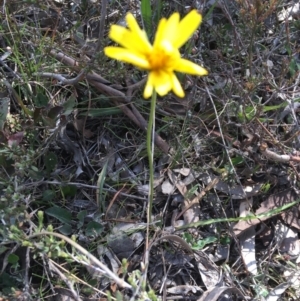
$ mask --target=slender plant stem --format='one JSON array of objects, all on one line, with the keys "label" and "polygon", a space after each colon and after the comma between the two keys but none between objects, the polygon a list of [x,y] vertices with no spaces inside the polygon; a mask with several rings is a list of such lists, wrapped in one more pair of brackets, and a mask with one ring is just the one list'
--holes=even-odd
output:
[{"label": "slender plant stem", "polygon": [[150,112],[147,130],[147,150],[149,165],[149,192],[148,197],[147,218],[146,239],[145,248],[144,269],[143,282],[146,283],[147,273],[149,262],[149,255],[150,247],[149,243],[150,233],[150,226],[152,218],[152,208],[154,192],[154,162],[153,164],[154,158],[154,145],[155,123],[155,112],[157,96],[155,90],[152,95],[151,101]]},{"label": "slender plant stem", "polygon": [[116,275],[107,267],[93,255],[80,245],[68,237],[65,236],[59,233],[53,232],[44,231],[42,232],[35,233],[27,237],[27,239],[31,239],[40,236],[48,235],[49,236],[54,236],[59,238],[65,241],[71,245],[83,254],[93,263],[99,268],[104,272],[102,273],[113,279],[120,286],[124,288],[127,288],[132,289],[132,286]]},{"label": "slender plant stem", "polygon": [[151,101],[151,105],[149,119],[147,131],[147,150],[149,165],[149,191],[147,216],[149,225],[151,223],[151,219],[152,207],[154,191],[154,159],[154,144],[155,122],[155,112],[157,96],[156,92],[154,91],[152,95]]}]

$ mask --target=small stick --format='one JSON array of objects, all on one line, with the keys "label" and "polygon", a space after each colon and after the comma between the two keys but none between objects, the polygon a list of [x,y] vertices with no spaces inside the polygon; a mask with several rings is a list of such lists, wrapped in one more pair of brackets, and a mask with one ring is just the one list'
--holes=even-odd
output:
[{"label": "small stick", "polygon": [[182,212],[177,215],[176,220],[180,217],[189,209],[194,205],[197,204],[199,204],[199,202],[206,194],[209,191],[217,184],[219,180],[218,178],[214,178],[211,182],[209,182],[207,186],[190,202],[189,203],[187,199],[185,202],[185,207]]}]

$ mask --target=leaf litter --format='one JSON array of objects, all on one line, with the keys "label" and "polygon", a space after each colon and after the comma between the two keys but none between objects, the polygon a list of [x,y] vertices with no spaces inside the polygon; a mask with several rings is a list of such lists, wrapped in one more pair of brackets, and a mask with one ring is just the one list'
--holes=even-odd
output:
[{"label": "leaf litter", "polygon": [[[118,277],[126,281],[130,278],[138,288],[142,278],[145,253],[149,252],[148,273],[144,275],[148,288],[152,287],[160,300],[299,300],[299,294],[299,174],[299,57],[295,46],[299,35],[299,4],[286,1],[271,1],[267,3],[232,1],[186,1],[183,6],[200,9],[206,19],[200,30],[201,36],[194,36],[184,54],[209,67],[211,75],[204,81],[189,77],[181,78],[187,90],[185,99],[181,100],[171,95],[158,100],[155,141],[155,196],[149,248],[145,250],[146,214],[149,174],[145,149],[145,132],[149,104],[139,96],[144,81],[142,73],[133,74],[130,67],[119,66],[100,57],[93,72],[83,72],[82,67],[92,59],[95,43],[88,39],[98,37],[99,21],[96,17],[96,5],[91,0],[86,7],[79,0],[58,16],[56,6],[67,5],[64,1],[54,1],[55,9],[37,4],[16,6],[12,0],[10,11],[16,25],[24,30],[24,40],[34,52],[32,61],[39,57],[35,28],[40,30],[39,35],[47,45],[51,32],[52,49],[44,53],[54,67],[39,65],[39,71],[25,84],[21,81],[19,61],[10,59],[16,52],[8,51],[10,36],[0,40],[2,53],[0,60],[4,91],[1,95],[0,138],[3,145],[0,155],[3,195],[13,198],[10,204],[25,208],[27,221],[19,214],[8,218],[1,213],[1,224],[7,229],[15,219],[20,229],[30,232],[38,222],[36,212],[42,207],[47,216],[45,226],[54,225],[55,231],[77,236],[78,242],[88,249]],[[115,281],[103,276],[103,271],[67,250],[73,258],[74,270],[66,271],[54,263],[56,259],[37,241],[31,246],[40,251],[32,260],[45,271],[51,292],[42,289],[46,298],[54,294],[78,300],[109,299],[105,293],[108,289],[115,297],[121,292],[123,300],[133,300],[134,292],[119,288]],[[32,136],[39,140],[37,155],[31,161],[34,167],[26,166],[26,174],[17,160],[20,154],[13,152],[16,147],[25,150],[37,148]],[[117,3],[108,6],[107,24],[121,22],[123,18]],[[16,194],[5,191],[5,179],[13,175],[13,192],[25,194],[27,202],[16,201]],[[27,273],[35,273],[35,266],[18,256]],[[166,16],[177,8],[177,3],[166,3],[163,12]],[[76,14],[82,18],[78,27],[74,26],[74,40],[69,33]],[[0,256],[6,263],[3,267],[7,276],[11,271],[5,251]],[[129,1],[130,10],[139,11],[137,1]],[[81,270],[75,263],[87,266],[88,274]],[[65,275],[71,275],[75,280],[71,284]],[[16,249],[20,248],[15,242],[9,241]],[[94,284],[83,283],[84,278]],[[6,155],[4,145],[10,150]],[[42,84],[36,84],[37,77]]]}]

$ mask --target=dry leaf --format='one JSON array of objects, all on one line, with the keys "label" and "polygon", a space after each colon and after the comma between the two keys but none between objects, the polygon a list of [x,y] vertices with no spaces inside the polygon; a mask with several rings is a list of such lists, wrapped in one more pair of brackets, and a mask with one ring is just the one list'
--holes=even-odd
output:
[{"label": "dry leaf", "polygon": [[277,301],[286,290],[287,289],[291,286],[291,283],[287,282],[286,283],[282,283],[280,284],[272,290],[266,298],[265,300],[268,301]]},{"label": "dry leaf", "polygon": [[246,300],[243,295],[237,288],[227,287],[215,287],[211,288],[207,291],[203,293],[203,295],[196,301],[216,301],[224,294],[231,294],[229,295],[235,294],[239,295],[239,297],[243,298],[240,300]]},{"label": "dry leaf", "polygon": [[218,183],[214,187],[215,189],[228,195],[233,199],[242,199],[249,198],[258,194],[262,185],[263,184],[255,184],[251,186],[249,185],[245,187],[239,186],[235,186],[231,187],[225,182],[221,180],[216,176],[212,174],[210,174],[204,173],[206,174],[201,174],[198,176],[199,180],[203,181],[206,185],[215,180],[216,179],[218,179]]},{"label": "dry leaf", "polygon": [[[272,195],[267,198],[267,200],[261,203],[261,207],[257,210],[256,210],[255,214],[261,214],[269,212],[269,211],[277,208],[292,202],[298,199],[297,194],[292,189],[288,189],[277,194]],[[248,221],[241,220],[236,224],[234,225],[233,230],[235,234],[235,235],[239,235],[244,231],[256,225],[265,220],[269,219],[272,216],[268,216],[266,217],[262,217],[259,219],[252,219]]]},{"label": "dry leaf", "polygon": [[23,132],[18,132],[9,136],[8,141],[8,146],[10,147],[14,146],[18,146],[22,141],[24,137],[24,132],[22,131]]},{"label": "dry leaf", "polygon": [[[219,283],[220,279],[220,273],[219,268],[205,255],[201,255],[205,253],[203,253],[199,251],[194,254],[197,264],[198,269],[201,276],[201,278],[204,284],[207,289],[213,288]],[[211,299],[206,299],[209,300]]]},{"label": "dry leaf", "polygon": [[298,236],[298,231],[295,231],[288,226],[280,222],[276,225],[275,237],[278,243],[279,249],[279,251],[287,254],[291,256],[299,256],[300,254],[300,246]]},{"label": "dry leaf", "polygon": [[191,170],[188,168],[179,168],[181,169],[176,169],[172,170],[176,173],[179,173],[184,176],[188,176],[189,175]]},{"label": "dry leaf", "polygon": [[171,294],[184,295],[185,295],[191,292],[195,294],[197,291],[201,290],[200,287],[196,286],[184,285],[178,285],[180,286],[175,286],[167,289],[167,292]]},{"label": "dry leaf", "polygon": [[170,195],[174,193],[175,187],[173,184],[172,185],[168,179],[167,179],[162,183],[161,187],[163,195],[164,194]]},{"label": "dry leaf", "polygon": [[[250,274],[256,275],[257,273],[257,267],[255,253],[255,237],[256,233],[255,229],[252,227],[244,231],[240,236],[240,237],[241,254],[247,270]],[[240,217],[245,217],[251,213],[250,208],[251,210],[252,204],[252,200],[250,201],[245,201],[241,202],[240,207]]]}]

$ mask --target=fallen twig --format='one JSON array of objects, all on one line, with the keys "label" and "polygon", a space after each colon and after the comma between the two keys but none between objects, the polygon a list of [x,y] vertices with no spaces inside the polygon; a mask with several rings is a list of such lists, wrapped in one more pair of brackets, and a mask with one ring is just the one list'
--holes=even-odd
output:
[{"label": "fallen twig", "polygon": [[287,163],[292,161],[295,162],[300,162],[300,157],[291,155],[281,154],[277,154],[276,152],[269,150],[267,144],[265,143],[261,143],[260,147],[260,151],[264,156],[270,160],[277,162]]},{"label": "fallen twig", "polygon": [[[99,91],[105,95],[110,96],[115,105],[119,107],[127,117],[128,117],[138,126],[145,131],[147,130],[147,122],[144,118],[136,108],[129,98],[122,92],[108,85],[107,86],[108,81],[99,75],[94,72],[86,74],[86,80],[92,85]],[[79,73],[82,71],[80,66],[77,61],[61,52],[58,52],[52,49],[49,53],[61,62],[67,65],[75,71]],[[168,153],[170,147],[167,142],[160,137],[156,132],[155,134],[154,141],[157,147],[159,147],[164,153]]]}]

